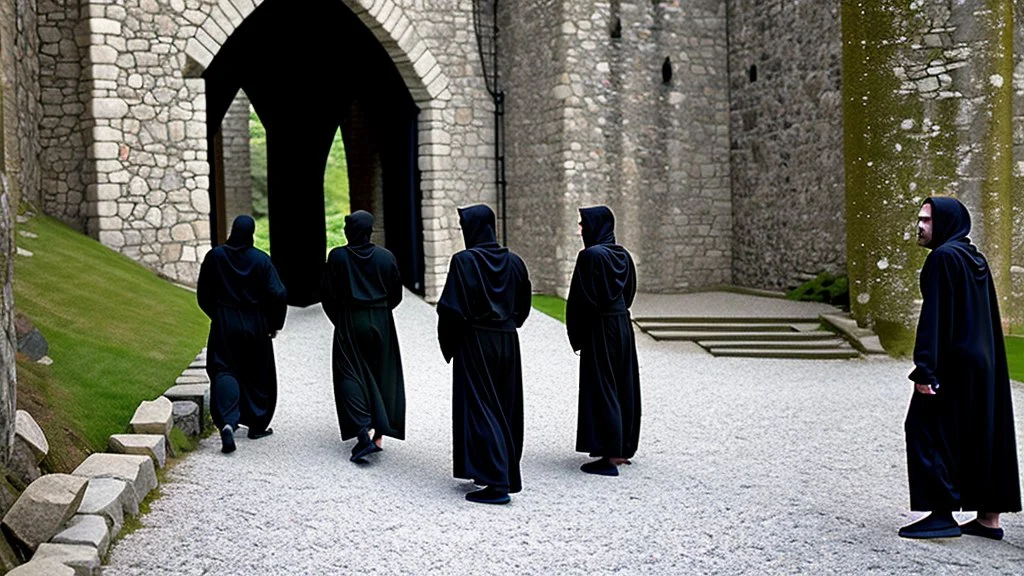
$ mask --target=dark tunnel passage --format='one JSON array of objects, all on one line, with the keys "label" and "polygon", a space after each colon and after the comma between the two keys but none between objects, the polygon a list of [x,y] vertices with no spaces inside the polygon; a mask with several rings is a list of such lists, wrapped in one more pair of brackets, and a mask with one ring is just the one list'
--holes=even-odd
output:
[{"label": "dark tunnel passage", "polygon": [[289,305],[306,306],[319,302],[319,285],[326,252],[324,197],[324,172],[334,136],[341,127],[346,154],[350,161],[351,210],[369,209],[376,217],[375,227],[384,229],[385,246],[396,255],[405,286],[422,295],[424,267],[419,176],[417,166],[417,122],[419,111],[389,54],[366,26],[339,0],[304,0],[301,4],[287,0],[266,0],[233,32],[204,73],[207,93],[208,139],[211,167],[211,234],[215,244],[226,236],[225,223],[217,212],[218,194],[223,195],[221,142],[219,136],[222,120],[239,90],[244,90],[266,130],[269,232],[273,262],[288,290]]}]

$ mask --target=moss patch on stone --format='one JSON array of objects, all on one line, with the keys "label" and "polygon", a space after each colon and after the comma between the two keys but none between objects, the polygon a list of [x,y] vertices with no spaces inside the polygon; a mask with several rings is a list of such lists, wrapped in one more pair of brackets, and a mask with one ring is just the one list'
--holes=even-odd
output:
[{"label": "moss patch on stone", "polygon": [[823,272],[813,279],[801,285],[787,293],[787,298],[792,300],[801,301],[820,302],[849,309],[849,288],[848,277],[844,275],[836,276],[827,272]]},{"label": "moss patch on stone", "polygon": [[874,329],[879,338],[882,345],[889,354],[895,357],[903,358],[910,357],[913,352],[915,340],[915,331],[907,327],[902,322],[894,322],[883,320],[876,320]]}]

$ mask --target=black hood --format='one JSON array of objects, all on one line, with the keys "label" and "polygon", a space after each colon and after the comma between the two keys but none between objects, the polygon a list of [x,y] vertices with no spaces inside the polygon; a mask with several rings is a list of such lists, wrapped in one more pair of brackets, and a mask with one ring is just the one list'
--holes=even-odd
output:
[{"label": "black hood", "polygon": [[231,232],[226,242],[228,246],[236,248],[244,248],[254,246],[253,236],[255,231],[255,222],[252,217],[245,215],[239,215],[234,220],[231,228]]},{"label": "black hood", "polygon": [[582,236],[585,248],[601,244],[615,244],[614,225],[614,215],[607,206],[597,206],[588,208],[580,208]]},{"label": "black hood", "polygon": [[368,212],[362,210],[358,210],[345,216],[344,231],[349,247],[357,247],[369,244],[373,229],[374,219],[373,215]]},{"label": "black hood", "polygon": [[495,214],[487,205],[479,204],[458,209],[462,231],[467,249],[482,245],[497,244],[495,230]]}]

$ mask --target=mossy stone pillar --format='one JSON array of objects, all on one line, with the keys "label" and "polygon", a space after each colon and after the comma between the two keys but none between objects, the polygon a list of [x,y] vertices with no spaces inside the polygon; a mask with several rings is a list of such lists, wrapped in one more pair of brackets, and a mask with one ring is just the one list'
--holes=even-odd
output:
[{"label": "mossy stone pillar", "polygon": [[956,6],[940,0],[843,0],[843,88],[848,268],[852,311],[860,324],[876,329],[889,353],[903,355],[911,352],[920,301],[917,277],[927,251],[916,245],[916,217],[921,201],[929,195],[957,196],[970,208],[976,226],[973,238],[989,258],[1002,300],[1008,299],[1013,200],[1012,175],[1012,79],[1013,0],[966,0]]}]

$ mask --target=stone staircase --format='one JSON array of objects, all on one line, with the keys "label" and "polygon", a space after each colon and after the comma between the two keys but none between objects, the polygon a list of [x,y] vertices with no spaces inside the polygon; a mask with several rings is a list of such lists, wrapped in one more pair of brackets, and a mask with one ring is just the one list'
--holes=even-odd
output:
[{"label": "stone staircase", "polygon": [[783,317],[675,317],[643,316],[635,317],[634,321],[643,332],[660,341],[687,341],[695,343],[717,357],[777,358],[790,359],[849,359],[862,357],[860,351],[854,348],[843,334],[826,329],[822,318],[817,315]]}]

